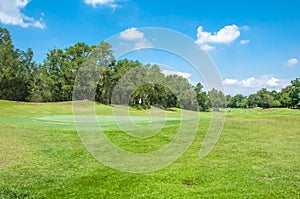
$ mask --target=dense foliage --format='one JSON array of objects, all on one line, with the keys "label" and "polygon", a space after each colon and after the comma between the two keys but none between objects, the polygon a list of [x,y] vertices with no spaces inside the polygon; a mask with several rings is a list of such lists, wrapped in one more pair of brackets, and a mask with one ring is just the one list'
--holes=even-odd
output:
[{"label": "dense foliage", "polygon": [[244,96],[240,94],[238,94],[232,97],[233,96],[228,95],[227,98],[227,107],[234,108],[253,108],[257,107],[266,108],[280,108],[278,107],[287,108],[296,108],[300,109],[300,78],[296,78],[296,79],[291,81],[291,85],[288,86],[284,88],[279,92],[272,90],[274,91],[269,91],[265,88],[263,88],[255,93],[248,96]]},{"label": "dense foliage", "polygon": [[132,61],[127,59],[116,61],[113,55],[110,44],[103,41],[97,46],[90,46],[82,42],[76,44],[64,49],[54,49],[49,51],[42,64],[38,64],[33,61],[33,50],[22,51],[14,48],[10,34],[6,29],[0,28],[0,99],[19,101],[44,102],[49,102],[72,101],[75,79],[88,71],[82,71],[78,74],[80,66],[85,65],[86,59],[94,56],[98,58],[91,65],[97,65],[97,71],[100,71],[99,76],[92,75],[85,77],[86,82],[81,82],[80,86],[84,91],[81,97],[91,99],[86,93],[92,93],[93,87],[95,90],[93,97],[97,102],[108,104],[115,103],[147,108],[151,106],[157,106],[166,108],[171,107],[180,107],[184,109],[206,111],[213,107],[215,111],[220,107],[245,108],[261,107],[266,108],[277,107],[300,108],[300,78],[291,81],[291,85],[281,90],[281,92],[269,91],[264,88],[254,94],[252,94],[247,97],[240,94],[233,96],[226,96],[220,91],[214,89],[208,92],[203,91],[203,87],[200,82],[196,86],[192,86],[185,78],[175,75],[164,76],[157,65],[144,65],[138,61]]}]

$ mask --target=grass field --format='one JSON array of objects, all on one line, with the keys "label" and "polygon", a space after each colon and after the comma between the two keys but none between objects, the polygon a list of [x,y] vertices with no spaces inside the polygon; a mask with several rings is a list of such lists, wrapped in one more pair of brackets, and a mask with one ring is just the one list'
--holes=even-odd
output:
[{"label": "grass field", "polygon": [[[250,110],[234,109],[227,113],[225,126],[219,141],[211,153],[203,159],[199,159],[199,151],[210,123],[211,113],[200,113],[200,124],[195,140],[181,158],[162,170],[143,174],[135,174],[123,172],[110,168],[96,160],[86,149],[82,143],[74,125],[72,114],[72,103],[64,103],[35,104],[0,101],[0,198],[300,198],[300,111],[285,109],[256,109]],[[142,139],[137,137],[132,137],[120,131],[113,121],[111,107],[97,104],[96,109],[97,114],[105,125],[104,131],[113,143],[126,150],[140,153],[157,150],[171,141],[174,137],[178,128],[180,112],[177,108],[165,112],[168,118],[162,131],[153,136]],[[143,126],[149,123],[148,112],[131,110],[130,114],[137,124]],[[152,110],[157,112],[157,122],[161,121],[159,117],[161,110]]]}]

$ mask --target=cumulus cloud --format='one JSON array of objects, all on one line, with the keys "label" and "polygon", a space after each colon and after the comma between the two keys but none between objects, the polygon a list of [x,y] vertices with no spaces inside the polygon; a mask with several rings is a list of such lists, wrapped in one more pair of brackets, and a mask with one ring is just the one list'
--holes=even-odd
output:
[{"label": "cumulus cloud", "polygon": [[203,31],[203,27],[201,26],[198,27],[197,32],[197,40],[196,42],[200,44],[209,43],[221,43],[228,44],[232,42],[237,39],[240,35],[240,31],[238,26],[234,25],[229,25],[224,27],[217,32],[215,33],[207,32]]},{"label": "cumulus cloud", "polygon": [[147,48],[151,48],[152,46],[152,45],[149,41],[144,38],[145,39],[142,39],[135,44],[134,48],[137,50]]},{"label": "cumulus cloud", "polygon": [[222,28],[217,32],[213,33],[209,32],[206,32],[203,30],[203,26],[199,26],[197,30],[197,38],[196,43],[197,43],[202,46],[200,46],[202,50],[207,51],[211,51],[215,49],[215,47],[211,45],[209,45],[210,43],[229,44],[236,40],[240,35],[240,29],[243,29],[237,26],[233,24],[234,25],[229,25]]},{"label": "cumulus cloud", "polygon": [[98,6],[104,6],[112,8],[113,9],[115,9],[120,6],[118,5],[116,0],[84,0],[85,3],[89,5],[92,5],[95,9]]},{"label": "cumulus cloud", "polygon": [[288,66],[295,66],[298,62],[299,61],[295,58],[292,58],[287,61]]},{"label": "cumulus cloud", "polygon": [[30,0],[0,0],[0,22],[4,24],[20,26],[24,28],[33,27],[44,29],[46,26],[42,19],[37,20],[31,17],[27,16],[23,13],[22,14],[21,10],[26,7]]},{"label": "cumulus cloud", "polygon": [[242,40],[241,39],[240,44],[244,45],[249,43],[251,41],[249,40]]},{"label": "cumulus cloud", "polygon": [[136,28],[132,27],[134,28],[129,28],[124,31],[120,33],[120,39],[127,40],[127,42],[132,43],[133,43],[134,49],[138,50],[141,49],[147,48],[151,48],[152,46],[151,42],[150,42],[145,38],[144,33],[143,33]]},{"label": "cumulus cloud", "polygon": [[279,79],[273,77],[267,82],[267,86],[272,87],[277,87],[281,84],[278,83],[280,83],[279,80]]},{"label": "cumulus cloud", "polygon": [[231,86],[235,85],[236,86],[240,86],[245,88],[249,88],[266,87],[280,87],[286,84],[285,83],[285,82],[273,77],[264,76],[257,79],[257,78],[252,77],[245,79],[240,80],[236,79],[229,79],[231,78],[224,79],[223,84],[227,86]]},{"label": "cumulus cloud", "polygon": [[256,77],[251,77],[244,79],[239,80],[237,79],[229,79],[231,78],[224,79],[223,83],[225,88],[226,93],[234,95],[239,93],[242,94],[246,95],[254,93],[259,90],[263,88],[266,88],[272,90],[279,90],[289,85],[290,81],[291,80],[285,79],[280,79],[267,75],[266,76],[262,76],[255,78]]},{"label": "cumulus cloud", "polygon": [[121,31],[120,38],[127,40],[133,40],[142,39],[144,38],[144,34],[141,32],[136,29],[138,28],[131,28],[127,29],[126,30],[122,32]]},{"label": "cumulus cloud", "polygon": [[16,0],[16,5],[20,7],[20,8],[24,8],[29,2],[29,0]]},{"label": "cumulus cloud", "polygon": [[279,90],[285,87],[290,84],[290,80],[288,79],[280,79],[273,77],[269,75],[265,75],[265,76],[256,77],[251,77],[244,79],[239,80],[237,79],[231,79],[229,78],[224,80],[223,82],[225,90],[226,93],[231,95],[240,94],[247,95],[252,94],[263,88],[266,88],[270,90]]},{"label": "cumulus cloud", "polygon": [[249,88],[257,86],[257,82],[258,83],[254,77],[251,77],[247,79],[241,81],[241,85],[244,87],[249,87]]},{"label": "cumulus cloud", "polygon": [[214,50],[215,48],[216,47],[206,44],[205,44],[201,46],[201,49],[207,52],[210,51]]},{"label": "cumulus cloud", "polygon": [[223,83],[224,85],[231,86],[236,85],[234,86],[239,86],[247,88],[251,88],[257,86],[259,82],[253,77],[252,77],[245,79],[241,80],[235,79],[231,79],[229,78],[224,80]]},{"label": "cumulus cloud", "polygon": [[184,72],[175,71],[169,70],[163,70],[161,71],[164,75],[168,76],[169,75],[176,75],[180,76],[184,78],[188,78],[192,76],[192,74]]},{"label": "cumulus cloud", "polygon": [[240,82],[236,79],[225,79],[223,82],[224,85],[236,85]]}]

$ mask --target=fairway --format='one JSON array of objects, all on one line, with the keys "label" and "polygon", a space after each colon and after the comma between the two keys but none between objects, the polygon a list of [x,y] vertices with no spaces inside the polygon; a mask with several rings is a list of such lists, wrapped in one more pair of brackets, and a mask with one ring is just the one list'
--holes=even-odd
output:
[{"label": "fairway", "polygon": [[[87,121],[89,121],[93,118],[98,121],[98,124],[102,126],[108,126],[112,125],[116,123],[125,123],[128,121],[130,121],[135,124],[140,125],[146,126],[151,123],[156,123],[170,121],[170,120],[177,121],[182,120],[179,118],[171,118],[157,117],[135,116],[85,116],[63,115],[55,115],[51,116],[47,116],[35,118],[38,121],[46,123],[55,124],[60,125],[58,124],[67,125],[74,125],[75,123],[75,117],[77,118],[77,122],[80,124],[89,124],[93,125],[95,123],[89,122]],[[83,121],[85,122],[80,122]]]},{"label": "fairway", "polygon": [[[95,159],[83,145],[77,132],[72,113],[72,103],[59,103],[37,104],[0,101],[0,198],[298,198],[300,194],[300,111],[287,109],[233,109],[227,113],[225,125],[221,136],[217,144],[210,154],[203,159],[199,159],[199,151],[210,123],[212,112],[200,113],[200,122],[196,137],[191,145],[184,155],[168,166],[160,170],[143,174],[133,174],[119,171],[108,167]],[[141,110],[130,110],[130,116],[112,116],[112,107],[96,104],[96,111],[98,124],[112,143],[125,150],[137,153],[142,153],[155,151],[172,141],[175,137],[181,121],[179,109],[163,111],[165,116],[149,116],[149,111]],[[147,130],[147,126],[156,127],[154,135],[144,138],[136,137],[129,135],[121,129],[133,125],[126,126],[129,118],[138,128]],[[84,124],[89,121],[91,116],[81,116]],[[188,121],[192,122],[196,118],[191,117]]]},{"label": "fairway", "polygon": [[91,126],[99,127],[104,131],[119,131],[123,129],[121,128],[136,130],[142,130],[139,128],[148,129],[160,129],[164,127],[178,126],[182,120],[196,120],[196,118],[192,118],[168,117],[163,117],[153,116],[155,117],[147,116],[115,116],[101,115],[103,116],[95,115],[86,116],[76,115],[46,115],[48,116],[30,117],[32,116],[24,117],[0,118],[0,123],[15,124],[23,125],[27,126],[38,127],[46,129],[50,129],[69,130],[71,129],[76,130],[76,125]]}]

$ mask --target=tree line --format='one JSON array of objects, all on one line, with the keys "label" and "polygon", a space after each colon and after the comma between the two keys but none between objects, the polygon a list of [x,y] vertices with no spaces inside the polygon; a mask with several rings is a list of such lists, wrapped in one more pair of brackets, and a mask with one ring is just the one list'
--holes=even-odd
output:
[{"label": "tree line", "polygon": [[[203,91],[203,86],[200,82],[195,86],[191,85],[188,80],[180,76],[174,75],[165,76],[157,65],[143,64],[138,61],[134,61],[126,59],[116,61],[113,55],[110,44],[104,41],[97,46],[90,46],[82,42],[77,43],[64,49],[55,48],[49,51],[42,63],[36,63],[33,59],[33,52],[30,48],[26,51],[15,49],[9,31],[0,27],[0,99],[17,101],[40,102],[54,102],[71,101],[73,96],[73,90],[76,89],[76,77],[80,76],[84,71],[79,72],[81,66],[86,64],[87,57],[89,61],[94,60],[90,64],[96,67],[96,70],[101,72],[97,76],[86,78],[88,82],[81,82],[81,90],[87,89],[82,94],[82,99],[89,98],[84,93],[88,93],[89,87],[94,87],[95,92],[92,100],[105,104],[124,104],[138,107],[139,108],[149,108],[152,106],[159,106],[163,108],[178,107],[191,110],[209,111],[212,108],[217,109],[221,107],[244,108],[262,107],[264,108],[277,107],[300,108],[300,77],[292,81],[290,85],[278,92],[274,91],[269,91],[265,88],[247,97],[239,94],[234,96],[226,95],[222,92],[215,89],[207,92]],[[93,54],[98,59],[92,60]]]},{"label": "tree line", "polygon": [[251,94],[248,96],[244,96],[240,94],[238,94],[234,96],[227,95],[226,98],[227,103],[227,107],[236,108],[252,108],[256,107],[267,108],[296,108],[300,109],[300,78],[296,78],[296,79],[291,81],[291,85],[288,86],[282,89],[282,90],[278,92],[274,90],[273,91],[269,91],[265,88],[263,88],[255,93],[256,94]]}]

